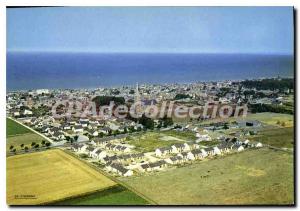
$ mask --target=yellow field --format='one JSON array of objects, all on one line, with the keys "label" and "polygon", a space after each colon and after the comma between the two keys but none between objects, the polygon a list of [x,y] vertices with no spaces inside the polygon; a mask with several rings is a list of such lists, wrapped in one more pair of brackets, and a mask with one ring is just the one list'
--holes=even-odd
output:
[{"label": "yellow field", "polygon": [[13,156],[7,158],[7,204],[12,205],[27,205],[40,204],[87,193],[102,189],[115,185],[113,181],[76,159],[60,150],[56,149],[42,152]]}]

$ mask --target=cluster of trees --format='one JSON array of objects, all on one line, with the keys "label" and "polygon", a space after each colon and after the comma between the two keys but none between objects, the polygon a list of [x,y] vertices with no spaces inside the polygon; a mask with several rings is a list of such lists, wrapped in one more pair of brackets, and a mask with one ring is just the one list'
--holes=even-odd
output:
[{"label": "cluster of trees", "polygon": [[[149,118],[144,115],[142,117],[138,119],[138,122],[143,125],[145,129],[149,129],[153,130],[155,126],[154,121],[153,119]],[[173,121],[172,118],[170,118],[166,116],[163,116],[165,117],[159,119],[158,122],[157,128],[159,128],[171,126],[173,125]]]},{"label": "cluster of trees", "polygon": [[35,107],[32,108],[33,115],[37,117],[43,116],[49,113],[50,109],[49,107],[45,105],[42,105],[37,108],[33,108]]},{"label": "cluster of trees", "polygon": [[278,96],[278,94],[276,93],[272,93],[271,95],[267,95],[264,93],[260,91],[255,92],[254,90],[246,90],[242,93],[245,95],[245,98],[249,98],[251,95],[255,98],[258,98],[271,97],[277,98]]},{"label": "cluster of trees", "polygon": [[161,119],[159,119],[159,123],[157,127],[158,128],[172,126],[173,124],[173,119],[166,116],[165,116]]},{"label": "cluster of trees", "polygon": [[187,94],[176,94],[175,98],[174,99],[174,100],[178,100],[182,99],[191,98],[191,96]]},{"label": "cluster of trees", "polygon": [[125,104],[125,100],[124,97],[107,96],[97,96],[91,101],[95,102],[97,107],[107,105],[109,105],[112,100],[115,104],[116,105],[120,105]]},{"label": "cluster of trees", "polygon": [[279,79],[281,80],[276,79],[272,79],[254,80],[250,80],[242,81],[241,83],[244,87],[249,88],[255,88],[258,90],[275,90],[277,89],[281,91],[288,88],[289,89],[293,89],[294,87],[294,80],[292,79],[287,78],[285,79]]},{"label": "cluster of trees", "polygon": [[[39,144],[35,142],[32,142],[30,146],[32,150],[33,149],[38,149],[40,146],[41,143],[42,148],[43,147],[48,147],[52,144],[50,142],[46,142],[44,139],[43,141]],[[22,150],[24,150],[26,153],[29,149],[29,147],[24,145],[25,144],[20,144],[21,151]],[[17,150],[14,145],[10,145],[9,149],[10,151],[11,152],[16,153]]]},{"label": "cluster of trees", "polygon": [[154,129],[154,120],[150,118],[145,116],[146,115],[141,115],[143,116],[138,119],[138,123],[142,124],[143,125],[145,129],[152,129],[150,130]]},{"label": "cluster of trees", "polygon": [[294,111],[291,109],[285,106],[278,105],[266,104],[250,104],[249,107],[251,111],[251,112],[255,113],[266,112],[283,113],[288,114],[294,114]]},{"label": "cluster of trees", "polygon": [[223,97],[228,93],[230,92],[230,88],[225,87],[221,87],[219,92],[217,94],[218,97]]}]

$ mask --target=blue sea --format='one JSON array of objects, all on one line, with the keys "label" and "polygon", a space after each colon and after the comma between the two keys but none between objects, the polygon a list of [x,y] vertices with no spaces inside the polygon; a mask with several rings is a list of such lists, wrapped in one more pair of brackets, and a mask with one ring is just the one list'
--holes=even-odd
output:
[{"label": "blue sea", "polygon": [[88,53],[7,53],[7,91],[20,90],[26,90],[44,88],[52,89],[63,88],[85,88],[108,87],[124,85],[132,85],[136,83],[152,83],[156,84],[161,83],[187,83],[201,81],[234,80],[259,78],[266,77],[294,77],[294,63],[293,56],[281,55],[227,54],[132,54],[110,54]]}]

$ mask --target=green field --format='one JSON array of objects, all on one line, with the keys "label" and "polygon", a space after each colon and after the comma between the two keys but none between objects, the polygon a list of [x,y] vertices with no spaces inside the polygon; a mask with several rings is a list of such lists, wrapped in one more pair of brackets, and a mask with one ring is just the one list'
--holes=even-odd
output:
[{"label": "green field", "polygon": [[284,128],[285,127],[293,127],[293,120],[294,116],[289,114],[284,114],[276,113],[264,112],[266,113],[261,113],[249,114],[245,119],[253,120],[257,120],[269,125],[278,126],[282,126],[277,123],[279,122],[284,122],[285,124]]},{"label": "green field", "polygon": [[150,204],[142,198],[138,196],[134,193],[121,186],[115,186],[108,189],[98,192],[90,194],[85,196],[69,199],[53,204],[54,205],[145,205]]},{"label": "green field", "polygon": [[288,127],[290,128],[276,128],[263,130],[259,131],[258,135],[252,136],[249,137],[250,140],[253,140],[261,142],[261,143],[270,145],[275,147],[286,148],[293,148],[294,146],[294,128],[292,127]]},{"label": "green field", "polygon": [[226,121],[230,122],[238,120],[257,120],[265,124],[271,125],[274,126],[282,127],[282,126],[278,124],[277,125],[278,121],[286,123],[284,127],[293,127],[293,120],[294,116],[289,114],[274,113],[268,112],[264,112],[262,113],[257,113],[253,114],[249,113],[246,117],[240,117],[238,118],[232,117],[225,119],[219,119],[219,118],[207,120],[200,123],[198,124],[200,125],[213,123],[222,121],[220,122]]},{"label": "green field", "polygon": [[147,132],[147,133],[142,135],[129,137],[126,140],[127,143],[135,146],[138,151],[143,152],[156,151],[154,150],[160,147],[170,146],[176,143],[183,143],[182,141],[174,140],[161,140],[162,136],[160,133],[156,132]]},{"label": "green field", "polygon": [[22,135],[20,134],[31,133],[33,132],[28,129],[24,127],[20,124],[19,124],[12,120],[7,118],[6,121],[6,130],[7,130],[6,132],[7,136]]},{"label": "green field", "polygon": [[129,178],[122,178],[123,181],[154,201],[159,204],[168,205],[172,204],[183,205],[241,205],[267,204],[284,205],[294,203],[294,194],[293,155],[290,153],[263,148],[258,150],[251,150],[218,158],[213,160],[203,161],[199,163],[195,163],[181,168],[170,169],[150,175],[136,176]]},{"label": "green field", "polygon": [[36,134],[32,133],[29,133],[25,134],[8,137],[6,141],[6,150],[9,151],[10,146],[12,146],[18,151],[22,149],[21,146],[21,144],[24,144],[23,148],[27,146],[30,150],[31,146],[31,143],[34,142],[40,146],[42,146],[41,143],[43,141],[47,142],[49,141],[44,141],[46,140],[42,137]]},{"label": "green field", "polygon": [[190,131],[180,131],[171,130],[167,131],[161,131],[160,133],[162,134],[171,136],[181,139],[188,141],[193,141],[197,139],[194,132]]},{"label": "green field", "polygon": [[[42,137],[32,132],[32,131],[12,120],[7,118],[6,121],[7,134],[6,145],[6,152],[10,151],[10,147],[13,146],[13,148],[17,150],[15,151],[19,151],[27,147],[28,147],[28,149],[32,148],[31,144],[34,142],[40,146],[42,146],[41,142],[43,141],[48,142]],[[25,146],[21,147],[22,143]]]}]

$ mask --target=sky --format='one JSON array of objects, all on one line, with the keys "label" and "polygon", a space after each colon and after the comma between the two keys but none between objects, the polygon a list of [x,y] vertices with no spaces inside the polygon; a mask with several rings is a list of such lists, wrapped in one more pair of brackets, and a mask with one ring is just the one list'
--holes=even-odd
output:
[{"label": "sky", "polygon": [[33,51],[44,52],[97,52],[104,53],[127,52],[136,53],[140,52],[151,53],[251,53],[274,54],[293,54],[293,7],[288,7],[122,7],[50,7],[46,8],[7,8],[7,52],[29,52]]}]

